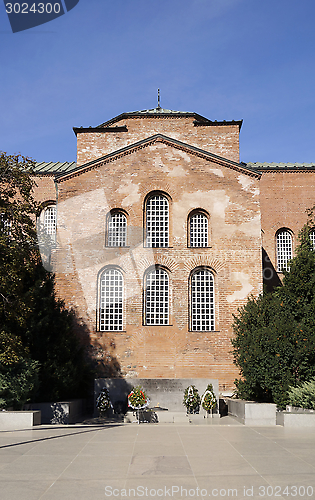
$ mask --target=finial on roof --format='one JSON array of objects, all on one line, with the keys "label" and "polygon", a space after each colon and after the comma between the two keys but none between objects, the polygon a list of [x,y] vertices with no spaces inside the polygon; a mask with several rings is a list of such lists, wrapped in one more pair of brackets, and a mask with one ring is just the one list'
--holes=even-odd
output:
[{"label": "finial on roof", "polygon": [[158,104],[157,108],[160,109],[161,108],[160,103],[160,89],[158,89]]}]

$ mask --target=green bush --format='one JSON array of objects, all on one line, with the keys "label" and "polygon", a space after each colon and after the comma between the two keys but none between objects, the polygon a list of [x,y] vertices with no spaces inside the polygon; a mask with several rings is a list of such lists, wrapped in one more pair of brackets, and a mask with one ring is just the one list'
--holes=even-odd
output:
[{"label": "green bush", "polygon": [[234,362],[240,370],[241,378],[235,381],[238,398],[264,402],[273,402],[283,409],[288,402],[288,389],[315,377],[315,253],[309,238],[310,226],[305,226],[299,236],[300,243],[296,251],[296,255],[290,264],[290,272],[284,272],[283,286],[277,288],[271,293],[266,293],[257,298],[251,297],[235,318],[233,326],[235,336],[232,340]]},{"label": "green bush", "polygon": [[20,410],[25,403],[29,402],[38,385],[38,363],[32,360],[22,359],[16,364],[9,366],[0,366],[0,408],[6,409],[11,407],[15,410]]},{"label": "green bush", "polygon": [[288,404],[293,406],[302,408],[315,410],[315,378],[309,381],[304,383],[297,387],[291,387],[288,393]]}]

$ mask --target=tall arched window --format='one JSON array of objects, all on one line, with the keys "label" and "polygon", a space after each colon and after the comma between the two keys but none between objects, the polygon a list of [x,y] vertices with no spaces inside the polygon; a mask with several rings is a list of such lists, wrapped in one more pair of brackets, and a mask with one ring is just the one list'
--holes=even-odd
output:
[{"label": "tall arched window", "polygon": [[145,303],[145,325],[169,325],[169,277],[167,272],[159,267],[147,272],[145,279],[145,295],[144,299]]},{"label": "tall arched window", "polygon": [[200,211],[194,211],[189,218],[189,247],[208,247],[208,218],[205,214]]},{"label": "tall arched window", "polygon": [[56,207],[54,206],[48,206],[44,211],[44,232],[49,235],[53,238],[55,238],[56,230]]},{"label": "tall arched window", "polygon": [[0,232],[7,237],[10,237],[11,235],[12,222],[5,213],[0,213]]},{"label": "tall arched window", "polygon": [[289,271],[290,269],[288,265],[288,261],[292,258],[292,238],[291,233],[287,230],[282,230],[277,233],[276,242],[277,240],[277,268],[278,272],[282,272],[284,270]]},{"label": "tall arched window", "polygon": [[169,203],[167,197],[161,194],[156,194],[149,197],[146,203],[146,211],[145,215],[146,225],[146,246],[152,248],[165,247],[169,247]]},{"label": "tall arched window", "polygon": [[123,323],[124,281],[122,272],[115,268],[105,269],[100,278],[99,305],[99,331],[123,331]]},{"label": "tall arched window", "polygon": [[107,246],[114,247],[122,247],[126,246],[127,234],[127,219],[125,214],[119,211],[116,211],[108,215],[107,224]]},{"label": "tall arched window", "polygon": [[198,269],[191,274],[190,283],[190,325],[191,331],[215,331],[215,317],[214,284],[214,278],[212,273],[207,269]]},{"label": "tall arched window", "polygon": [[315,229],[312,229],[309,234],[309,237],[313,247],[313,250],[315,250]]}]

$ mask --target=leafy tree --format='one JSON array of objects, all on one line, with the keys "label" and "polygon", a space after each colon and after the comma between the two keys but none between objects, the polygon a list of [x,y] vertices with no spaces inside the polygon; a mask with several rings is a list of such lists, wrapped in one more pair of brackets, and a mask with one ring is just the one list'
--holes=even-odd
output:
[{"label": "leafy tree", "polygon": [[7,332],[17,334],[26,327],[28,316],[30,312],[30,303],[28,290],[34,267],[41,261],[36,245],[36,231],[34,225],[34,218],[37,206],[32,195],[32,191],[35,184],[30,175],[33,165],[28,159],[18,156],[8,156],[4,153],[0,153],[0,271],[0,325],[4,325]]},{"label": "leafy tree", "polygon": [[310,223],[301,230],[299,237],[300,242],[295,255],[290,264],[290,272],[284,272],[283,286],[277,288],[271,293],[267,293],[257,298],[251,297],[235,318],[233,327],[235,336],[232,341],[235,364],[240,368],[241,378],[235,381],[239,397],[247,399],[277,403],[279,407],[284,407],[288,400],[287,392],[290,386],[294,386],[315,376],[315,254],[309,237]]},{"label": "leafy tree", "polygon": [[24,347],[20,338],[2,331],[0,333],[0,408],[5,407],[13,407],[13,409],[20,409],[28,400],[33,391],[35,391],[38,385],[38,363],[30,358],[28,350]]},{"label": "leafy tree", "polygon": [[85,361],[83,349],[74,331],[75,317],[73,313],[65,309],[64,304],[54,296],[54,276],[45,270],[42,264],[38,247],[35,223],[38,207],[32,195],[35,184],[31,174],[34,164],[31,160],[20,156],[10,156],[0,152],[0,389],[1,405],[17,407],[30,398],[44,400],[71,398],[85,395],[88,385],[91,381],[91,371]]},{"label": "leafy tree", "polygon": [[54,276],[46,271],[41,264],[34,269],[34,281],[30,292],[32,297],[32,313],[29,318],[28,324],[22,335],[23,343],[28,346],[31,357],[40,362],[39,377],[40,385],[36,395],[37,401],[46,401],[77,398],[86,396],[92,383],[92,370],[91,365],[86,358],[86,354],[83,346],[80,342],[75,331],[76,321],[75,314],[65,308],[63,301],[56,298],[54,290]]}]

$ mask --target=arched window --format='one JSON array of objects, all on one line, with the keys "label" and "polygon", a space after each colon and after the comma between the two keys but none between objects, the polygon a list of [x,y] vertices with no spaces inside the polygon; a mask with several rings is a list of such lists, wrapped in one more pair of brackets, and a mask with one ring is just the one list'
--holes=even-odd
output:
[{"label": "arched window", "polygon": [[208,218],[205,214],[200,211],[194,211],[189,218],[189,247],[208,247]]},{"label": "arched window", "polygon": [[146,246],[152,248],[165,247],[169,247],[169,203],[167,197],[161,194],[156,194],[147,198],[146,207],[146,212],[145,216],[146,224]]},{"label": "arched window", "polygon": [[44,211],[44,233],[50,235],[54,240],[56,233],[56,207],[54,206],[48,206]]},{"label": "arched window", "polygon": [[106,270],[101,274],[100,281],[100,288],[99,295],[100,299],[99,304],[99,331],[123,331],[123,315],[124,281],[122,272],[115,268],[111,268]]},{"label": "arched window", "polygon": [[144,296],[145,304],[145,325],[169,325],[169,277],[166,271],[160,268],[156,268],[146,273],[145,278],[145,298]]},{"label": "arched window", "polygon": [[126,246],[127,234],[127,219],[125,214],[119,211],[116,211],[109,214],[107,221],[107,246],[114,247],[122,247]]},{"label": "arched window", "polygon": [[278,272],[282,272],[284,270],[289,271],[290,269],[288,265],[288,261],[292,258],[292,238],[291,233],[287,230],[282,230],[277,233],[276,242],[277,240],[277,268]]},{"label": "arched window", "polygon": [[315,250],[315,229],[312,229],[309,234],[309,237],[313,247],[313,250]]},{"label": "arched window", "polygon": [[5,213],[0,213],[0,232],[7,237],[10,237],[11,235],[12,222],[7,216]]},{"label": "arched window", "polygon": [[215,331],[215,313],[214,290],[214,278],[212,273],[207,269],[198,269],[191,274],[190,283],[190,324],[191,331]]}]

